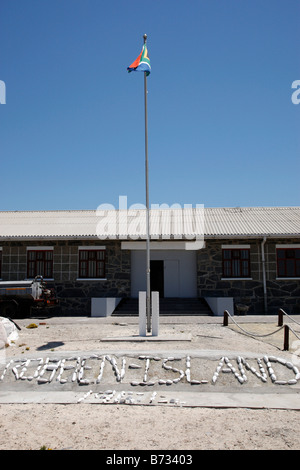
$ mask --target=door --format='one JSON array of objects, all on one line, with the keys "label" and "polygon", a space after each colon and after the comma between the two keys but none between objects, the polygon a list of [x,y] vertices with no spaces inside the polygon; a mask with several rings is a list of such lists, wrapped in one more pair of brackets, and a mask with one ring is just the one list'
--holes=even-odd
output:
[{"label": "door", "polygon": [[151,260],[150,263],[150,281],[151,291],[159,291],[159,295],[162,299],[164,296],[164,261],[162,260]]}]

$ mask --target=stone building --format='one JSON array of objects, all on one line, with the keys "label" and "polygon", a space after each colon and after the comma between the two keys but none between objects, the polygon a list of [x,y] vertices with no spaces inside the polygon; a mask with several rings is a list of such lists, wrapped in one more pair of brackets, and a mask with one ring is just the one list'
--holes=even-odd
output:
[{"label": "stone building", "polygon": [[[186,306],[204,299],[212,314],[221,314],[225,304],[234,314],[241,303],[249,308],[248,313],[276,313],[279,307],[290,313],[300,313],[300,207],[247,208],[151,209],[150,216],[151,289],[160,291],[162,307],[167,300],[175,299],[174,304],[178,305],[188,298]],[[97,315],[97,303],[101,299],[118,300],[112,305],[117,305],[120,299],[137,299],[139,290],[146,290],[146,210],[79,211],[30,211],[0,212],[0,276],[3,281],[31,279],[38,275],[42,275],[50,287],[54,287],[61,304],[56,314],[67,315]],[[114,307],[109,311],[98,313],[102,315],[110,314]]]}]

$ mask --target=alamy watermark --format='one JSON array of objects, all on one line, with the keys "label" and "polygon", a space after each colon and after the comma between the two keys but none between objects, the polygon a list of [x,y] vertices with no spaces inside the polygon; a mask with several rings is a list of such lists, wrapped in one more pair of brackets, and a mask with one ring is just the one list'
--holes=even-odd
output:
[{"label": "alamy watermark", "polygon": [[[292,103],[296,105],[300,103],[300,80],[294,80],[292,83],[291,88],[296,90],[291,94],[291,99]],[[4,81],[0,80],[0,104],[6,104],[6,85]]]},{"label": "alamy watermark", "polygon": [[292,89],[296,89],[292,94],[291,99],[292,103],[296,105],[300,103],[300,80],[294,80],[291,86]]},{"label": "alamy watermark", "polygon": [[0,80],[0,104],[6,104],[6,86],[4,81]]},{"label": "alamy watermark", "polygon": [[[194,208],[192,204],[184,204],[183,208],[178,202],[172,205],[164,204],[151,204],[149,215],[149,236],[150,240],[174,240],[197,241],[198,245],[204,244],[204,204],[197,204]],[[119,196],[119,206],[116,211],[114,205],[105,203],[98,206],[96,213],[97,221],[97,235],[99,239],[130,239],[132,240],[145,239],[147,228],[147,213],[146,206],[140,203],[136,203],[128,207],[127,200],[127,196]]]}]

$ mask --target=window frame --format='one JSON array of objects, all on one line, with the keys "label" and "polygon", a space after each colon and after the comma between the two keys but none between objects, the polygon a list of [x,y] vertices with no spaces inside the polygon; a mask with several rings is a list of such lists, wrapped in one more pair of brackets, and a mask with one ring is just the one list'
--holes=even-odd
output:
[{"label": "window frame", "polygon": [[[78,251],[78,280],[100,280],[106,279],[107,255],[106,251],[106,247],[80,247]],[[89,267],[89,261],[95,261],[95,267],[93,268]],[[83,253],[87,253],[87,259],[80,259]],[[98,253],[103,254],[103,258],[101,257],[97,258]],[[89,275],[89,269],[94,269],[93,273]]]},{"label": "window frame", "polygon": [[[232,246],[222,246],[222,279],[226,280],[231,279],[251,279],[251,250],[250,246]],[[237,266],[240,274],[236,274],[234,264],[234,262],[238,262]],[[227,275],[228,265],[225,269],[225,263],[230,263],[230,271]],[[248,256],[246,258],[242,258],[242,253],[243,251],[248,253]],[[230,252],[231,256],[228,258],[225,257],[226,252]],[[243,263],[247,263],[246,267],[246,271],[243,275],[243,271],[245,271],[245,266],[243,266]],[[239,253],[239,256],[233,256],[233,252]]]},{"label": "window frame", "polygon": [[[288,258],[287,253],[291,254],[293,250],[295,252],[298,250],[300,254],[300,245],[293,246],[277,245],[276,246],[276,260],[277,278],[280,279],[299,279],[300,277],[300,270],[298,275],[297,273],[297,268],[296,264],[297,260],[299,260],[299,264],[300,262],[300,255],[297,259],[296,253],[294,257],[289,257]],[[294,262],[293,270],[293,274],[287,273],[288,272],[287,261],[291,261],[292,259]],[[279,265],[282,260],[284,263],[284,272],[283,274],[281,268]],[[283,251],[282,250],[285,252],[283,258],[279,257],[279,251]]]},{"label": "window frame", "polygon": [[[27,279],[33,279],[37,276],[41,276],[45,279],[53,279],[54,258],[53,253],[53,247],[43,247],[39,248],[33,247],[27,247]],[[44,263],[43,271],[42,273],[37,271],[37,265],[40,260]],[[32,271],[29,263],[34,263],[34,273],[32,276]],[[50,267],[49,273],[47,271],[45,263],[49,263]],[[30,253],[35,253],[35,259],[30,259]],[[46,259],[46,253],[51,253],[51,259]],[[38,259],[37,254],[43,254],[42,259]]]}]

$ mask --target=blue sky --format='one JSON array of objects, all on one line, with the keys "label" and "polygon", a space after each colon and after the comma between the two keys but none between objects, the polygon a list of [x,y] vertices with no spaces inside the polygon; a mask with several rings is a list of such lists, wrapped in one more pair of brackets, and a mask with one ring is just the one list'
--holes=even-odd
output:
[{"label": "blue sky", "polygon": [[130,0],[0,0],[0,79],[6,84],[6,105],[0,105],[0,147],[1,163],[0,210],[96,209],[100,204],[109,203],[118,208],[119,195],[127,195],[128,204],[145,203],[144,100],[143,73],[127,73],[126,69],[141,52],[144,32],[148,35],[147,45],[153,73],[148,78],[148,117],[150,202],[154,204],[203,204],[208,207],[263,206],[300,206],[299,174],[300,130],[300,106],[291,102],[293,80],[300,80],[299,45],[300,2],[295,0],[153,0],[146,2]]}]

